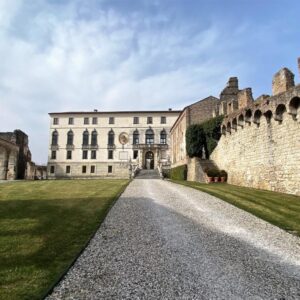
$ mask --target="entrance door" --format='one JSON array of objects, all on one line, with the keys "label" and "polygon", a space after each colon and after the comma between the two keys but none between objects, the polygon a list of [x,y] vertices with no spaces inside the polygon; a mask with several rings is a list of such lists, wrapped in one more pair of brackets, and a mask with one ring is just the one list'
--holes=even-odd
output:
[{"label": "entrance door", "polygon": [[154,169],[154,155],[152,151],[148,151],[147,153],[146,151],[145,159],[145,163],[146,169]]}]

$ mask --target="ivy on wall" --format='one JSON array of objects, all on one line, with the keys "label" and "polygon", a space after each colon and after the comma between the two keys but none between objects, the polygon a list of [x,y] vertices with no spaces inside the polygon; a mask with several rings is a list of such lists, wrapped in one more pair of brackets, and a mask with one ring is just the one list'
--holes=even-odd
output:
[{"label": "ivy on wall", "polygon": [[186,150],[189,157],[202,157],[204,151],[206,159],[208,159],[210,155],[217,145],[218,141],[221,136],[221,125],[223,120],[223,116],[219,116],[198,124],[191,125],[187,128],[186,135]]}]

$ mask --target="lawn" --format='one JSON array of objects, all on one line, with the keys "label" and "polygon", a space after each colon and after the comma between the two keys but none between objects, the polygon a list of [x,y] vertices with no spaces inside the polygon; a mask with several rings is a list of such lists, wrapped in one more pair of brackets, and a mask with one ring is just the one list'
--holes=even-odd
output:
[{"label": "lawn", "polygon": [[205,184],[196,182],[184,181],[173,181],[173,182],[185,185],[202,191],[217,197],[250,213],[275,225],[296,235],[300,236],[300,197],[297,196],[269,191],[243,187],[220,183],[214,184]]},{"label": "lawn", "polygon": [[62,180],[58,181],[30,181],[6,183],[0,184],[0,299],[40,299],[46,292],[68,268],[95,232],[114,201],[127,185],[128,180]]}]

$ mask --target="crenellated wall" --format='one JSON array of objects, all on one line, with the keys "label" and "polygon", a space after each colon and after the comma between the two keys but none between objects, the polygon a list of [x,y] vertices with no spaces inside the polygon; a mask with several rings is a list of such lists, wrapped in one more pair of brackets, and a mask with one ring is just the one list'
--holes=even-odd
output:
[{"label": "crenellated wall", "polygon": [[232,184],[293,194],[300,195],[300,89],[300,85],[295,87],[289,88],[284,92],[271,97],[264,97],[245,108],[236,111],[226,117],[223,122],[222,127],[222,136],[218,144],[211,157],[220,169],[225,169],[228,173],[228,182]]}]

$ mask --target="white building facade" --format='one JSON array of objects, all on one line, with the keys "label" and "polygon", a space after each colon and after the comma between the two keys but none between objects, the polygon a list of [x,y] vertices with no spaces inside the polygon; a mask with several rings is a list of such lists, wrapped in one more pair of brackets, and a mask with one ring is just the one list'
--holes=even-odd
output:
[{"label": "white building facade", "polygon": [[130,176],[132,168],[138,166],[139,168],[154,169],[161,165],[170,163],[170,129],[175,122],[181,111],[166,110],[168,111],[146,111],[124,112],[72,112],[50,113],[50,131],[48,161],[48,178],[91,178],[103,177],[126,178]]}]

